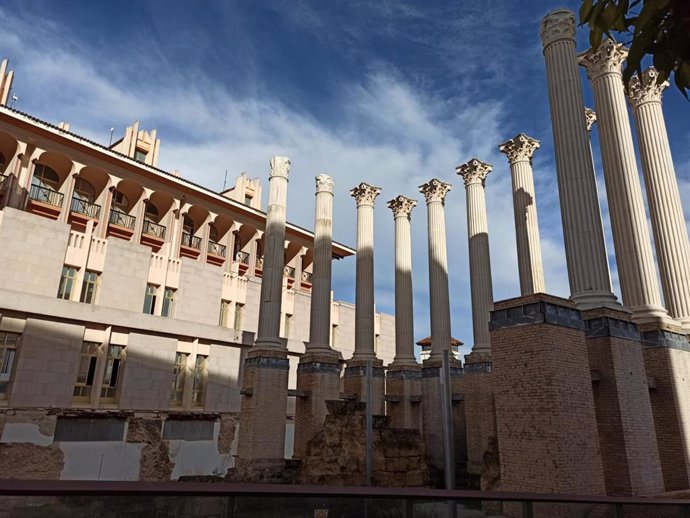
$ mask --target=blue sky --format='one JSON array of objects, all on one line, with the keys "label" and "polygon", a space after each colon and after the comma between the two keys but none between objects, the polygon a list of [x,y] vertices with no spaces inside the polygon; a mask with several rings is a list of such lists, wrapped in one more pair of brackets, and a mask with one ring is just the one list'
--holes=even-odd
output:
[{"label": "blue sky", "polygon": [[[115,2],[12,0],[0,4],[0,56],[9,58],[16,73],[14,88],[20,99],[15,107],[52,122],[69,121],[72,131],[107,144],[111,125],[118,135],[137,118],[145,129],[157,128],[162,141],[159,165],[166,170],[177,169],[188,179],[220,191],[226,168],[232,177],[243,171],[265,179],[271,155],[289,155],[292,165],[287,217],[296,224],[313,228],[313,212],[313,177],[322,171],[334,175],[336,186],[334,230],[337,241],[355,244],[355,205],[347,191],[362,180],[384,188],[376,206],[376,308],[394,312],[393,217],[385,202],[401,193],[420,200],[412,216],[414,249],[415,333],[418,338],[428,335],[428,277],[426,251],[426,210],[417,186],[435,176],[453,184],[446,206],[453,335],[469,345],[472,341],[464,186],[453,168],[475,156],[495,166],[486,183],[495,300],[519,295],[509,168],[496,146],[521,131],[542,141],[533,164],[548,292],[568,296],[544,65],[538,33],[540,17],[558,6],[578,10],[579,1],[481,2],[313,1],[123,1]],[[673,87],[665,93],[664,109],[685,207],[690,206],[690,106]],[[335,298],[354,299],[354,259],[347,259],[334,267]],[[614,285],[618,292],[597,140],[594,130],[593,146]],[[578,30],[578,50],[586,49],[586,29]],[[586,102],[593,107],[590,89],[583,75]]]}]

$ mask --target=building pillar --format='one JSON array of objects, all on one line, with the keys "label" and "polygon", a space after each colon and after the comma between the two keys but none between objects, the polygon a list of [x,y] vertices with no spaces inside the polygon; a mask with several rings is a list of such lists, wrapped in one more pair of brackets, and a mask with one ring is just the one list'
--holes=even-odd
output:
[{"label": "building pillar", "polygon": [[594,169],[583,112],[584,106],[575,47],[575,15],[571,11],[560,9],[548,14],[541,22],[541,35],[546,66],[554,142],[557,176],[568,273],[572,300],[582,308],[616,304],[616,298],[612,291]]},{"label": "building pillar", "polygon": [[356,281],[355,336],[354,354],[347,364],[345,371],[344,387],[347,394],[356,395],[359,401],[366,401],[366,361],[374,361],[372,388],[372,413],[377,414],[384,414],[384,373],[382,361],[377,358],[375,352],[375,335],[374,324],[375,318],[374,295],[374,257],[373,253],[374,237],[374,224],[373,219],[375,198],[380,194],[381,188],[361,183],[350,191],[351,196],[355,198],[357,205],[357,236]]},{"label": "building pillar", "polygon": [[540,147],[540,141],[521,133],[500,145],[499,150],[507,155],[511,171],[515,225],[520,288],[522,296],[545,292],[544,275],[543,268],[532,165],[532,159],[534,152]]},{"label": "building pillar", "polygon": [[661,105],[662,93],[668,83],[657,84],[658,73],[651,67],[642,73],[641,77],[633,76],[629,86],[628,99],[633,109],[649,207],[666,309],[670,315],[690,331],[690,247],[681,200]]},{"label": "building pillar", "polygon": [[398,196],[388,202],[389,208],[393,211],[395,224],[395,328],[396,350],[394,361],[388,366],[386,382],[386,399],[388,403],[388,413],[391,417],[392,426],[396,428],[421,429],[420,405],[422,392],[422,375],[421,368],[414,355],[413,295],[412,286],[412,254],[410,220],[412,210],[416,207],[418,201],[402,196]]},{"label": "building pillar", "polygon": [[[327,413],[325,401],[330,400],[338,400],[340,396],[340,355],[330,348],[331,320],[332,220],[333,204],[333,179],[324,173],[316,176],[316,199],[312,286],[311,294],[309,342],[305,343],[305,353],[300,359],[297,370],[297,390],[305,395],[297,398],[295,417],[295,437],[294,458],[303,458],[307,451],[308,443],[322,427]],[[300,282],[301,277],[297,277],[296,282]]]},{"label": "building pillar", "polygon": [[650,238],[648,232],[640,181],[637,169],[622,80],[621,65],[627,55],[627,48],[606,39],[595,52],[592,48],[580,56],[580,62],[586,69],[593,88],[598,119],[598,129],[611,225],[623,304],[633,311],[633,319],[637,322],[643,322],[663,320],[668,315],[661,303]]},{"label": "building pillar", "polygon": [[251,473],[257,470],[270,469],[282,470],[284,456],[289,365],[285,341],[279,338],[282,297],[287,187],[290,162],[288,158],[276,156],[270,162],[269,194],[266,221],[264,268],[260,296],[258,331],[254,347],[248,353],[244,364],[239,433],[237,468],[240,476],[251,478]]},{"label": "building pillar", "polygon": [[473,159],[468,162],[457,167],[456,171],[464,180],[467,199],[467,221],[469,248],[470,281],[471,289],[474,343],[471,354],[482,356],[490,355],[489,317],[493,304],[493,296],[490,261],[487,215],[485,197],[485,178],[492,171],[492,166],[477,159]]}]

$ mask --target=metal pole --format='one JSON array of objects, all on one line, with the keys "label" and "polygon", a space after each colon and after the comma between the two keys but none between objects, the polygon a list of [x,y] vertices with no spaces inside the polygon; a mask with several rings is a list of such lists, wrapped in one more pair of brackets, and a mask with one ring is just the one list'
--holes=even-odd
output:
[{"label": "metal pole", "polygon": [[365,472],[365,486],[372,486],[373,460],[373,414],[372,409],[373,399],[372,395],[373,373],[373,360],[366,360],[366,396],[365,400],[366,404],[365,425],[366,435]]}]

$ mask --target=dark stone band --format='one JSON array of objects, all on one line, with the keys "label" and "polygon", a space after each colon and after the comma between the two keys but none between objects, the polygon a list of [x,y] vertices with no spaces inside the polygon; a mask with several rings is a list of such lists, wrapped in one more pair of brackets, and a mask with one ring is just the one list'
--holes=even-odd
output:
[{"label": "dark stone band", "polygon": [[256,357],[247,358],[245,361],[245,368],[253,367],[258,368],[264,368],[280,370],[289,370],[289,360],[286,358],[280,358],[268,357],[254,356]]},{"label": "dark stone band", "polygon": [[680,350],[690,352],[690,344],[687,337],[684,335],[663,330],[654,330],[650,331],[642,332],[642,342],[644,347],[649,348],[667,348]]},{"label": "dark stone band", "polygon": [[297,372],[300,374],[320,373],[333,374],[340,375],[340,365],[337,363],[311,362],[305,363],[299,363],[297,367]]},{"label": "dark stone band", "polygon": [[484,373],[490,373],[492,369],[492,362],[487,362],[465,363],[463,370],[465,374]]},{"label": "dark stone band", "polygon": [[[424,367],[422,370],[422,377],[426,379],[427,378],[431,378],[440,377],[441,373],[441,367]],[[451,367],[450,372],[451,378],[457,378],[462,377],[463,373],[463,369],[460,367]]]},{"label": "dark stone band", "polygon": [[491,311],[491,319],[489,324],[490,330],[494,330],[511,327],[546,323],[575,329],[584,330],[585,326],[579,310],[572,308],[555,304],[550,302],[541,301],[498,310]]},{"label": "dark stone band", "polygon": [[[350,367],[345,367],[344,377],[366,377],[366,366],[354,366]],[[374,378],[385,378],[385,371],[383,367],[373,367],[372,371]]]},{"label": "dark stone band", "polygon": [[402,370],[391,370],[387,371],[386,376],[387,380],[422,380],[422,372],[420,369],[412,370]]},{"label": "dark stone band", "polygon": [[642,337],[635,323],[608,317],[601,317],[584,321],[586,325],[585,336],[588,338],[611,337],[640,342]]}]

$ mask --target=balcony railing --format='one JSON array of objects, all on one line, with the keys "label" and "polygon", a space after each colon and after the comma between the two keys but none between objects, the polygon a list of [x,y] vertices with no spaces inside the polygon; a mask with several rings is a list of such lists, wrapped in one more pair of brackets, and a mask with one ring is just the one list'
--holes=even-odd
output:
[{"label": "balcony railing", "polygon": [[302,271],[301,279],[303,282],[312,283],[312,272]]},{"label": "balcony railing", "polygon": [[293,279],[295,278],[295,274],[296,272],[294,267],[286,266],[284,266],[284,276]]},{"label": "balcony railing", "polygon": [[64,195],[61,193],[46,187],[38,185],[32,185],[30,190],[29,197],[33,200],[46,203],[56,207],[62,207]]},{"label": "balcony railing", "polygon": [[235,251],[234,261],[237,262],[245,264],[249,264],[249,254],[248,252],[240,251]]},{"label": "balcony railing", "polygon": [[256,258],[256,267],[260,269],[263,269],[264,265],[264,257],[262,256]]},{"label": "balcony railing", "polygon": [[142,233],[162,239],[165,239],[166,227],[162,225],[160,225],[148,220],[144,220],[143,226]]},{"label": "balcony railing", "polygon": [[76,196],[72,197],[71,211],[76,213],[81,214],[93,219],[98,219],[101,209],[100,205],[83,200]]},{"label": "balcony railing", "polygon": [[182,245],[191,248],[199,250],[201,247],[201,243],[202,239],[187,232],[182,232]]},{"label": "balcony railing", "polygon": [[109,221],[110,223],[131,229],[134,229],[136,218],[124,212],[117,209],[111,209],[110,214]]},{"label": "balcony railing", "polygon": [[208,250],[207,248],[208,253],[209,253],[224,257],[226,256],[226,246],[216,242],[209,240],[208,245]]}]

